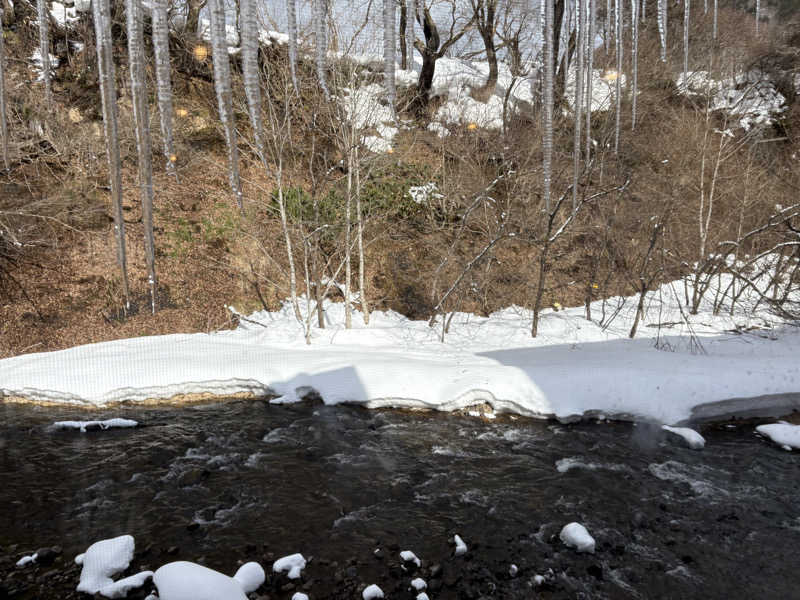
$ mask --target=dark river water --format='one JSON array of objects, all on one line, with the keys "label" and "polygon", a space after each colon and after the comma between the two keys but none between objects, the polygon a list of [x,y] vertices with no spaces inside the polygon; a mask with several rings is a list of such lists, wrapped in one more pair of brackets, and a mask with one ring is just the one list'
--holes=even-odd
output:
[{"label": "dark river water", "polygon": [[[233,575],[240,561],[259,560],[269,572],[273,559],[300,551],[310,561],[298,586],[313,598],[359,598],[364,584],[378,583],[390,598],[414,598],[408,587],[413,568],[401,566],[400,550],[411,550],[424,562],[416,574],[428,581],[430,598],[800,598],[800,455],[782,450],[755,435],[752,423],[705,428],[706,449],[691,451],[652,426],[621,423],[557,424],[519,419],[490,422],[450,415],[367,411],[356,407],[272,406],[258,400],[179,408],[123,408],[98,413],[0,404],[0,552],[1,598],[68,598],[78,581],[72,558],[96,540],[129,533],[136,538],[137,554],[132,570],[154,568],[173,560],[193,560]],[[137,419],[139,428],[98,431],[53,431],[48,425],[62,419],[104,419],[116,416]],[[574,520],[583,523],[598,543],[595,555],[576,553],[557,539],[562,526]],[[40,548],[56,545],[64,551],[55,566],[15,568],[15,560]],[[271,575],[260,598],[291,598],[293,591],[287,580]],[[453,556],[453,537],[457,532],[470,548],[466,556]]]}]

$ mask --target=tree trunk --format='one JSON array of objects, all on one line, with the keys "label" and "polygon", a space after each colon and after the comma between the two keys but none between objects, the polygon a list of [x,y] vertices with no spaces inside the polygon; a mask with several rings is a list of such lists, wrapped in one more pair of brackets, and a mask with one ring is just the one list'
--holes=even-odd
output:
[{"label": "tree trunk", "polygon": [[394,116],[396,103],[395,68],[396,58],[395,21],[396,7],[395,0],[383,0],[383,31],[384,53],[384,81],[387,94],[387,99],[392,113]]},{"label": "tree trunk", "polygon": [[547,258],[549,250],[549,243],[546,242],[541,250],[539,264],[539,274],[536,295],[534,303],[531,336],[536,338],[538,334],[539,315],[541,307],[546,278],[549,267],[547,262]]},{"label": "tree trunk", "polygon": [[365,257],[363,239],[363,220],[361,204],[360,162],[358,148],[356,145],[355,152],[355,187],[356,207],[357,229],[357,239],[359,258],[359,292],[364,323],[368,325],[370,317],[370,312],[365,283],[366,276],[365,273]]},{"label": "tree trunk", "polygon": [[327,37],[327,19],[328,15],[327,4],[327,0],[314,0],[313,8],[314,12],[315,48],[315,64],[319,84],[326,98],[330,96],[326,81],[326,75]]},{"label": "tree trunk", "polygon": [[297,33],[298,35],[297,27],[296,0],[286,0],[287,14],[288,51],[289,59],[289,63],[292,82],[295,92],[299,91],[296,72],[297,68]]},{"label": "tree trunk", "polygon": [[4,169],[9,170],[8,143],[8,135],[6,111],[5,70],[5,57],[3,31],[4,16],[6,12],[4,9],[4,0],[0,0],[0,143]]},{"label": "tree trunk", "polygon": [[545,209],[549,214],[551,201],[551,190],[553,135],[553,76],[554,66],[553,11],[553,0],[545,0],[545,35],[543,109],[543,139],[542,143],[543,153],[543,196]]},{"label": "tree trunk", "polygon": [[198,36],[199,18],[202,10],[206,4],[206,0],[187,0],[187,14],[184,32],[189,40],[195,40]]},{"label": "tree trunk", "polygon": [[399,30],[400,32],[400,46],[401,60],[400,67],[403,71],[408,69],[408,60],[409,52],[407,46],[407,42],[406,29],[408,25],[407,7],[405,2],[401,1],[400,10]]},{"label": "tree trunk", "polygon": [[117,260],[121,273],[121,283],[123,291],[125,313],[130,309],[130,293],[128,279],[125,240],[125,224],[123,215],[121,169],[115,82],[115,74],[112,51],[110,12],[109,0],[93,0],[92,4],[95,27],[99,83],[101,97],[112,200],[114,211],[114,227],[117,244]]},{"label": "tree trunk", "polygon": [[167,171],[177,177],[175,166],[176,159],[174,145],[172,119],[173,109],[168,32],[168,0],[152,0],[152,41],[154,49],[155,68],[157,83],[157,95],[160,119],[160,125]]},{"label": "tree trunk", "polygon": [[37,0],[37,10],[39,25],[39,48],[41,56],[42,74],[45,87],[45,105],[47,110],[51,110],[52,106],[51,72],[50,57],[50,53],[49,24],[50,14],[46,4],[46,0]]}]

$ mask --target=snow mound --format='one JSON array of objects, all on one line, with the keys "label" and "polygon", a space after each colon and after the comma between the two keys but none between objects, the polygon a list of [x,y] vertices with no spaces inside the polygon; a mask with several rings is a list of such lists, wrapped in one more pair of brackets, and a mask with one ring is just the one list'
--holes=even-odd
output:
[{"label": "snow mound", "polygon": [[248,562],[241,566],[237,571],[233,578],[240,584],[245,593],[249,593],[254,591],[262,585],[266,579],[265,573],[261,565],[256,562]]},{"label": "snow mound", "polygon": [[112,576],[127,569],[133,557],[135,545],[134,538],[129,535],[123,535],[118,537],[99,541],[92,544],[83,555],[82,565],[83,565],[79,584],[75,590],[89,594],[94,594],[113,584]]},{"label": "snow mound", "polygon": [[283,557],[275,561],[273,565],[273,571],[277,573],[286,571],[289,579],[296,579],[300,578],[302,569],[304,569],[306,565],[306,561],[302,554],[298,553]]},{"label": "snow mound", "polygon": [[212,569],[186,561],[177,561],[165,565],[159,568],[153,576],[154,583],[158,590],[159,600],[247,600],[247,597],[239,581]]},{"label": "snow mound", "polygon": [[760,425],[756,427],[757,432],[763,435],[771,440],[775,443],[787,449],[800,449],[800,425],[794,425],[786,423],[777,423],[773,424]]},{"label": "snow mound", "polygon": [[416,597],[416,600],[430,600],[428,595],[424,592],[420,592]]},{"label": "snow mound", "polygon": [[121,418],[114,418],[106,420],[100,421],[95,420],[85,421],[61,421],[53,423],[51,429],[55,430],[68,429],[79,429],[83,434],[89,429],[99,429],[104,430],[112,428],[132,428],[138,426],[138,422],[134,420]]},{"label": "snow mound", "polygon": [[18,567],[22,567],[28,564],[36,562],[38,556],[37,552],[32,555],[24,556],[14,564]]},{"label": "snow mound", "polygon": [[153,571],[143,571],[136,574],[119,580],[105,586],[98,591],[103,597],[114,599],[127,597],[129,591],[142,587],[153,575]]},{"label": "snow mound", "polygon": [[309,596],[304,593],[300,592],[297,592],[293,595],[291,600],[309,600]]},{"label": "snow mound", "polygon": [[467,553],[468,547],[457,533],[454,537],[454,542],[456,547],[455,550],[455,555],[457,556],[462,555]]},{"label": "snow mound", "polygon": [[400,552],[401,559],[405,562],[414,562],[418,568],[421,566],[421,562],[419,558],[415,554],[415,553],[409,550],[405,550]]},{"label": "snow mound", "polygon": [[419,592],[424,590],[428,587],[426,581],[418,577],[419,578],[412,579],[410,583],[413,589]]},{"label": "snow mound", "polygon": [[563,543],[569,547],[576,549],[577,552],[594,553],[595,549],[595,540],[588,532],[584,526],[576,522],[572,522],[564,526],[560,533],[560,538]]},{"label": "snow mound", "polygon": [[363,590],[362,595],[363,600],[371,600],[380,599],[384,598],[384,594],[380,587],[375,584],[371,584]]},{"label": "snow mound", "polygon": [[682,438],[691,449],[702,449],[705,445],[705,440],[702,435],[693,429],[684,427],[673,427],[663,424],[662,429],[678,436]]}]

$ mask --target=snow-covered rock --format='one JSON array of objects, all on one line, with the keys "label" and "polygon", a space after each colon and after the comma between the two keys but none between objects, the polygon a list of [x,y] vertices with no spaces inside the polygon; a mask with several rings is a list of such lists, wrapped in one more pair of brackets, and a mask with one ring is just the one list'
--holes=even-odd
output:
[{"label": "snow-covered rock", "polygon": [[785,449],[800,449],[800,425],[794,425],[784,422],[779,423],[760,425],[756,427],[757,432],[768,438]]},{"label": "snow-covered rock", "polygon": [[668,432],[676,435],[683,439],[688,446],[692,449],[702,449],[705,445],[705,440],[702,435],[693,429],[684,427],[674,427],[663,424],[662,429]]},{"label": "snow-covered rock", "polygon": [[456,547],[455,550],[455,555],[457,556],[465,554],[468,550],[467,546],[462,539],[457,533],[454,537],[454,542]]},{"label": "snow-covered rock", "polygon": [[241,566],[237,571],[233,578],[240,584],[245,593],[253,592],[263,584],[266,578],[265,572],[260,564],[256,562],[248,562]]},{"label": "snow-covered rock", "polygon": [[516,564],[511,564],[509,568],[509,576],[513,578],[514,577],[516,576],[518,572],[518,568]]},{"label": "snow-covered rock", "polygon": [[560,533],[560,538],[563,543],[579,552],[594,553],[595,549],[595,541],[584,526],[576,522],[572,522],[564,526]]},{"label": "snow-covered rock", "polygon": [[28,564],[33,563],[37,560],[39,554],[35,553],[32,555],[24,556],[15,563],[17,567],[22,567]]},{"label": "snow-covered rock", "polygon": [[121,598],[125,598],[131,590],[141,588],[153,576],[153,572],[148,570],[133,575],[108,584],[98,591],[103,597],[114,599]]},{"label": "snow-covered rock", "polygon": [[411,580],[410,584],[413,589],[419,592],[424,590],[428,587],[426,581],[420,578],[416,578]]},{"label": "snow-covered rock", "polygon": [[160,567],[153,576],[153,581],[158,590],[159,600],[248,600],[240,581],[214,570],[188,561],[176,561]]},{"label": "snow-covered rock", "polygon": [[296,592],[295,595],[294,593],[291,600],[309,600],[309,596],[304,593],[300,592]]},{"label": "snow-covered rock", "polygon": [[375,584],[371,584],[363,590],[362,595],[363,600],[373,600],[380,599],[384,598],[384,594],[381,588]]},{"label": "snow-covered rock", "polygon": [[94,420],[86,421],[62,421],[56,422],[51,425],[51,429],[55,430],[66,429],[78,429],[83,433],[92,428],[105,430],[112,428],[132,428],[138,426],[138,422],[134,420],[121,418],[113,418],[101,421]]},{"label": "snow-covered rock", "polygon": [[419,558],[415,554],[415,553],[409,550],[405,550],[400,552],[400,558],[405,562],[413,562],[417,567],[421,567],[421,562]]},{"label": "snow-covered rock", "polygon": [[289,555],[276,560],[273,565],[273,571],[277,573],[286,572],[289,579],[296,579],[300,578],[302,569],[304,569],[306,565],[306,561],[302,554],[297,553],[295,554]]},{"label": "snow-covered rock", "polygon": [[83,555],[80,581],[77,587],[77,591],[89,594],[94,594],[113,584],[112,576],[127,569],[133,557],[135,546],[134,538],[128,534],[117,537],[99,541],[92,544]]},{"label": "snow-covered rock", "polygon": [[430,600],[428,595],[424,592],[421,592],[416,596],[416,600]]}]

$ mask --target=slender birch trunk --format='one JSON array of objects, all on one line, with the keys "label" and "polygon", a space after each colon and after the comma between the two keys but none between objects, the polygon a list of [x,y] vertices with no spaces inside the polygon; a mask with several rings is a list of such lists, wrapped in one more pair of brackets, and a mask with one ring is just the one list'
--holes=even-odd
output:
[{"label": "slender birch trunk", "polygon": [[554,7],[553,0],[545,0],[545,23],[544,42],[545,46],[544,61],[543,118],[543,139],[542,143],[543,153],[543,197],[546,211],[550,213],[551,196],[552,159],[553,143],[553,73],[554,69],[553,18]]},{"label": "slender birch trunk", "polygon": [[718,0],[714,0],[713,7],[713,15],[712,36],[715,41],[716,41],[718,33]]},{"label": "slender birch trunk", "polygon": [[604,49],[607,57],[610,52],[611,21],[612,5],[611,0],[606,0],[606,10],[604,28]]},{"label": "slender birch trunk", "polygon": [[586,28],[585,17],[586,0],[576,0],[576,36],[577,42],[575,72],[574,117],[573,162],[573,186],[572,195],[573,209],[577,206],[578,198],[578,183],[581,166],[581,151],[582,141],[581,132],[582,118],[584,62],[585,48],[584,32]]},{"label": "slender birch trunk", "polygon": [[327,0],[314,0],[313,8],[314,14],[315,44],[315,63],[319,84],[326,98],[329,97],[329,91],[327,86],[325,69],[327,52]]},{"label": "slender birch trunk", "polygon": [[134,123],[136,135],[138,164],[138,178],[142,207],[142,219],[144,231],[145,256],[148,273],[148,282],[150,290],[151,312],[155,315],[157,282],[155,268],[153,221],[152,155],[147,96],[144,67],[144,45],[142,27],[142,8],[139,0],[126,0],[126,12],[129,66]]},{"label": "slender birch trunk", "polygon": [[632,46],[632,75],[631,98],[632,105],[631,108],[632,121],[631,130],[635,130],[636,125],[637,111],[638,79],[638,55],[639,33],[639,21],[638,6],[639,0],[631,0]]},{"label": "slender birch trunk", "polygon": [[345,311],[345,328],[349,330],[352,326],[351,283],[352,274],[351,269],[351,211],[353,191],[353,175],[354,163],[353,156],[354,148],[353,139],[354,137],[352,124],[348,133],[347,166],[347,179],[346,200],[345,223],[345,289],[344,293]]},{"label": "slender birch trunk", "polygon": [[41,56],[42,74],[45,87],[45,103],[47,110],[51,110],[52,104],[51,70],[50,57],[49,20],[50,16],[46,0],[37,0],[37,13],[39,24],[39,47]]},{"label": "slender birch trunk", "polygon": [[395,74],[396,51],[395,28],[395,19],[396,7],[395,0],[383,0],[383,23],[384,67],[384,81],[389,105],[393,114],[395,113],[396,97]]},{"label": "slender birch trunk", "polygon": [[370,312],[365,283],[366,275],[365,257],[363,239],[363,219],[361,203],[360,160],[358,145],[355,148],[355,187],[357,230],[357,239],[359,258],[359,292],[361,303],[361,308],[365,325],[369,325]]},{"label": "slender birch trunk", "polygon": [[228,173],[230,186],[239,208],[243,210],[243,202],[239,169],[239,160],[237,140],[233,110],[230,65],[226,39],[226,24],[224,4],[224,0],[209,0],[214,81],[220,119],[224,129],[228,154]]},{"label": "slender birch trunk", "polygon": [[616,68],[617,74],[615,82],[615,99],[616,103],[615,128],[614,153],[618,154],[620,133],[621,99],[621,83],[623,59],[622,28],[622,23],[623,19],[622,12],[622,4],[621,0],[615,0],[615,31],[616,53]]},{"label": "slender birch trunk", "polygon": [[298,33],[297,26],[296,0],[286,0],[288,40],[288,47],[289,63],[292,82],[295,93],[299,90],[296,73],[297,67],[297,53],[298,55],[297,38]]},{"label": "slender birch trunk", "polygon": [[117,244],[117,260],[121,273],[121,282],[123,290],[125,311],[130,309],[130,292],[128,280],[125,238],[125,227],[123,215],[121,171],[115,81],[115,72],[112,53],[109,0],[93,0],[92,5],[95,28],[99,83],[101,98],[112,201],[114,208],[114,227]]},{"label": "slender birch trunk", "polygon": [[587,42],[586,46],[587,62],[586,103],[585,102],[586,122],[586,145],[585,154],[586,160],[589,160],[591,153],[591,126],[593,95],[593,69],[595,31],[596,13],[596,0],[588,0],[589,4],[589,21],[587,29]]},{"label": "slender birch trunk", "polygon": [[755,7],[755,29],[757,36],[759,32],[760,16],[760,0],[756,0]]},{"label": "slender birch trunk", "polygon": [[8,136],[6,102],[5,77],[5,55],[3,33],[3,26],[4,12],[3,1],[0,0],[0,141],[3,163],[5,170],[9,170],[8,143]]},{"label": "slender birch trunk", "polygon": [[416,37],[415,30],[415,24],[417,11],[416,2],[418,0],[405,0],[407,17],[405,33],[407,52],[407,69],[414,71],[414,42]]},{"label": "slender birch trunk", "polygon": [[157,85],[157,96],[159,111],[163,150],[166,161],[166,170],[177,178],[175,163],[176,158],[175,153],[172,118],[173,110],[168,29],[168,0],[152,0],[152,41],[154,50],[155,70]]}]

